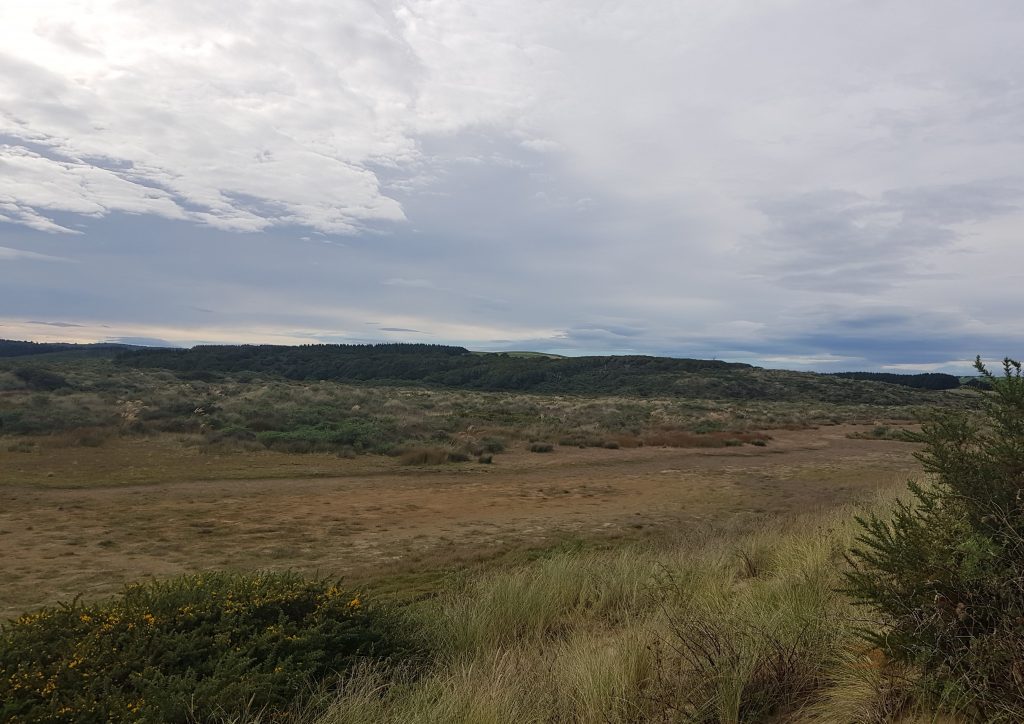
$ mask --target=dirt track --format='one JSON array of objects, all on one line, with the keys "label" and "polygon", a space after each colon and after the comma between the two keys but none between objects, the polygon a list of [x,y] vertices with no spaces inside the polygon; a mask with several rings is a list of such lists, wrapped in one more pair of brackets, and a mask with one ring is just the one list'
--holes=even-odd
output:
[{"label": "dirt track", "polygon": [[770,446],[705,450],[650,448],[619,450],[560,448],[548,455],[516,451],[496,456],[494,465],[465,464],[403,469],[390,459],[352,461],[352,473],[332,477],[209,481],[77,489],[7,486],[0,488],[0,618],[80,593],[90,597],[115,591],[126,581],[212,567],[296,568],[324,573],[365,575],[380,570],[413,571],[520,545],[543,545],[566,535],[631,537],[694,521],[747,513],[784,513],[840,503],[916,471],[910,443],[849,439],[846,433],[863,427],[837,426],[804,431],[773,431]]}]

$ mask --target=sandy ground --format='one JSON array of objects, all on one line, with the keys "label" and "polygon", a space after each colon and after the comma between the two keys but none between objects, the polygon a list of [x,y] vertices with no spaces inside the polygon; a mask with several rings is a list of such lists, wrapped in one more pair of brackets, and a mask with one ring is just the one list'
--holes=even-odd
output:
[{"label": "sandy ground", "polygon": [[331,476],[213,480],[180,479],[165,483],[67,488],[18,483],[0,485],[0,618],[80,594],[90,598],[116,591],[127,581],[210,568],[289,568],[364,579],[389,572],[411,574],[490,555],[513,547],[550,545],[565,537],[641,537],[727,516],[781,514],[843,503],[917,472],[911,443],[849,439],[847,433],[864,427],[836,426],[803,431],[773,431],[769,446],[704,450],[653,448],[611,450],[562,448],[546,455],[517,451],[496,456],[493,466],[474,463],[418,468],[401,467],[391,458],[331,462]]}]

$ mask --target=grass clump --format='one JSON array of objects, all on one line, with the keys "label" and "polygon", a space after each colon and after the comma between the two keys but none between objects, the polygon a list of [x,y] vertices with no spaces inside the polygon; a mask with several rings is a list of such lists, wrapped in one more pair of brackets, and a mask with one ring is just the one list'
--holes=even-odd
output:
[{"label": "grass clump", "polygon": [[269,717],[286,711],[314,684],[369,657],[380,659],[409,651],[388,612],[365,605],[358,595],[323,579],[310,580],[291,573],[209,573],[129,586],[120,597],[96,604],[68,603],[23,615],[0,628],[0,720],[102,722],[209,720],[213,718],[233,719],[255,711]]},{"label": "grass clump", "polygon": [[465,462],[469,460],[469,456],[461,451],[443,447],[417,447],[403,451],[399,456],[399,460],[402,465],[438,465],[448,463]]}]

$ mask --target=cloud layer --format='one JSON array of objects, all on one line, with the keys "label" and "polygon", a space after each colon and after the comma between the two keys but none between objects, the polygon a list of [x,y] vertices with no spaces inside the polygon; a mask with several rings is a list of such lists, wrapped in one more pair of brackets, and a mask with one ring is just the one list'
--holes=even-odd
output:
[{"label": "cloud layer", "polygon": [[954,365],[974,355],[1015,353],[1024,337],[1019,317],[1024,143],[1024,13],[1010,0],[968,6],[959,2],[653,2],[408,0],[404,2],[264,0],[248,3],[69,1],[16,4],[0,15],[0,336],[75,333],[184,340],[425,338],[491,348],[532,346],[566,352],[645,352],[729,357],[785,366]]}]

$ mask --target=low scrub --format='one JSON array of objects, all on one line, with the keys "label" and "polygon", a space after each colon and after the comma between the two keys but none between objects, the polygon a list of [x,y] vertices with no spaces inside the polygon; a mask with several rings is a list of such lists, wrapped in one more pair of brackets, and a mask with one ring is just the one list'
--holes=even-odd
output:
[{"label": "low scrub", "polygon": [[442,447],[416,447],[402,452],[399,457],[401,464],[406,465],[438,465],[447,463],[462,462],[469,460],[469,455],[461,451]]},{"label": "low scrub", "polygon": [[366,606],[359,596],[326,580],[310,580],[288,573],[229,574],[210,573],[128,587],[120,597],[96,604],[68,603],[27,614],[1,627],[0,636],[0,721],[158,722],[229,719],[257,713],[269,719],[295,705],[297,699],[318,682],[369,657],[380,659],[407,651],[388,612]]},{"label": "low scrub", "polygon": [[686,448],[713,448],[739,446],[747,443],[764,447],[771,438],[768,434],[747,432],[718,432],[698,433],[681,430],[663,430],[646,433],[642,439],[644,445],[651,446]]},{"label": "low scrub", "polygon": [[335,451],[344,447],[380,452],[381,443],[389,437],[384,425],[372,420],[353,419],[332,423],[302,426],[286,430],[270,430],[257,433],[255,438],[267,448],[288,452],[314,452]]}]

